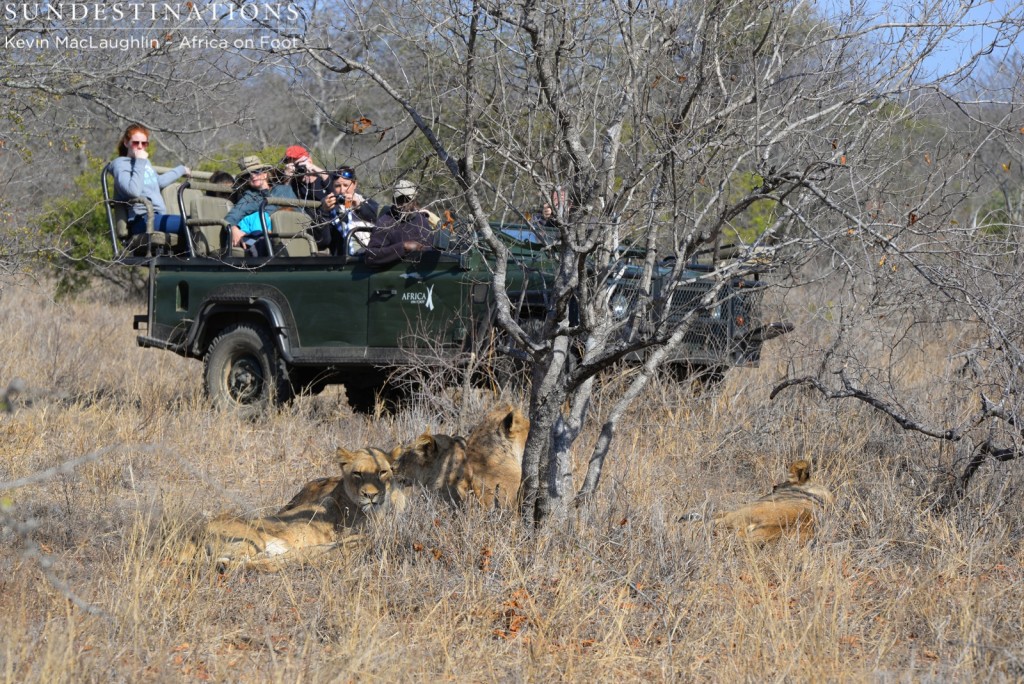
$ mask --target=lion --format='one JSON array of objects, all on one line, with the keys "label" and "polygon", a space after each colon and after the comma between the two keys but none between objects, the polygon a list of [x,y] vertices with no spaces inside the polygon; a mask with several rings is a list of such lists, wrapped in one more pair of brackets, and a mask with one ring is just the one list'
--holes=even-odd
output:
[{"label": "lion", "polygon": [[793,535],[802,540],[810,540],[814,535],[815,513],[832,503],[832,494],[823,486],[810,482],[811,464],[805,460],[797,460],[790,467],[788,481],[774,485],[772,492],[756,501],[742,506],[734,510],[717,514],[713,520],[717,526],[734,529],[739,537],[761,543],[773,541],[784,535]]},{"label": "lion", "polygon": [[517,508],[522,474],[522,460],[530,423],[520,410],[508,405],[502,405],[491,410],[466,438],[424,433],[407,446],[397,448],[393,453],[394,468],[399,478],[421,486],[454,504],[464,504],[473,497],[486,507],[500,506],[511,509]]},{"label": "lion", "polygon": [[253,519],[223,514],[208,522],[198,539],[193,539],[184,554],[189,558],[201,553],[223,566],[237,565],[257,570],[276,571],[287,565],[317,557],[339,546],[361,541],[364,537],[356,532],[370,520],[390,511],[400,512],[405,507],[405,497],[400,489],[392,486],[393,473],[389,453],[371,446],[355,451],[338,448],[337,455],[342,472],[340,476],[318,478],[305,484],[289,502],[274,514]]}]

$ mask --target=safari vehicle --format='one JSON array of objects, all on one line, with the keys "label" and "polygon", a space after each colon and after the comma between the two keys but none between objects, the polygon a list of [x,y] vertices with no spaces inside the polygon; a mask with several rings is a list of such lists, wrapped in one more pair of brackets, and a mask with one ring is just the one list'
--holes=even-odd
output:
[{"label": "safari vehicle", "polygon": [[[301,211],[275,211],[263,229],[274,250],[270,257],[253,257],[224,245],[226,200],[213,195],[219,188],[196,178],[164,188],[166,207],[183,215],[189,229],[175,241],[150,231],[141,236],[128,237],[125,204],[111,199],[109,171],[103,171],[104,196],[115,253],[122,262],[149,267],[148,312],[134,317],[140,347],[168,350],[204,362],[205,391],[214,404],[254,415],[275,402],[288,401],[298,393],[318,393],[331,384],[343,384],[354,409],[370,410],[396,368],[424,362],[426,349],[457,361],[462,353],[477,350],[491,337],[494,316],[489,263],[495,256],[473,238],[455,249],[448,232],[439,231],[435,249],[417,254],[418,259],[381,267],[366,265],[362,253],[372,226],[356,226],[346,238],[342,255],[318,254],[307,215]],[[702,313],[678,363],[715,369],[757,363],[766,327],[756,325],[760,283],[736,280],[714,308]],[[547,311],[547,274],[554,272],[541,237],[525,226],[500,226],[498,231],[513,249],[506,282],[521,319],[542,319]],[[613,307],[628,307],[637,275],[626,266],[614,284]],[[711,284],[697,279],[676,302],[681,315],[694,306]],[[301,200],[269,200],[299,210],[309,205]]]}]

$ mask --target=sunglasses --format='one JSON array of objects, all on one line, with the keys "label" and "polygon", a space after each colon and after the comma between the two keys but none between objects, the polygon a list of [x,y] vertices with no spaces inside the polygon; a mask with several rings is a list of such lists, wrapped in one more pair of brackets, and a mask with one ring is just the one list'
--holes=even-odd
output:
[{"label": "sunglasses", "polygon": [[148,147],[149,143],[148,140],[131,140],[130,143],[133,146],[138,146],[143,148]]},{"label": "sunglasses", "polygon": [[355,180],[355,174],[352,169],[345,169],[338,172],[339,177],[346,180]]}]

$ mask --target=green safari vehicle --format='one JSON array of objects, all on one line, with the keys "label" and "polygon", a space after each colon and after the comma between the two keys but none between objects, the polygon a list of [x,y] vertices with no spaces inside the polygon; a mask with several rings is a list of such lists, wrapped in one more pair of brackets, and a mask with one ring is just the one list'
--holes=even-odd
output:
[{"label": "green safari vehicle", "polygon": [[[188,230],[171,245],[163,235],[127,236],[121,222],[126,204],[110,199],[108,171],[104,170],[103,183],[115,252],[123,263],[148,267],[148,312],[135,316],[138,345],[204,361],[205,390],[214,405],[252,415],[301,393],[318,393],[331,384],[344,384],[350,403],[358,410],[371,410],[379,394],[387,391],[393,370],[441,356],[454,363],[492,338],[494,302],[490,277],[494,254],[472,236],[439,230],[434,249],[416,254],[416,259],[378,268],[364,263],[363,252],[372,225],[355,226],[345,237],[342,254],[317,253],[305,209],[311,205],[298,200],[270,200],[297,210],[274,212],[263,230],[275,251],[271,257],[252,257],[226,246],[224,216],[229,205],[213,195],[217,188],[197,178],[164,189],[166,205],[184,216]],[[760,283],[736,280],[721,294],[721,303],[700,313],[677,364],[716,369],[758,363],[761,344],[773,327],[756,325]],[[510,248],[506,287],[521,319],[543,319],[547,312],[549,275],[555,271],[545,248],[545,237],[526,226],[496,226]],[[628,307],[635,277],[624,267],[614,284],[613,307]],[[711,284],[696,280],[687,287],[693,294],[676,298],[681,308],[692,307]],[[514,357],[514,348],[500,350]]]}]

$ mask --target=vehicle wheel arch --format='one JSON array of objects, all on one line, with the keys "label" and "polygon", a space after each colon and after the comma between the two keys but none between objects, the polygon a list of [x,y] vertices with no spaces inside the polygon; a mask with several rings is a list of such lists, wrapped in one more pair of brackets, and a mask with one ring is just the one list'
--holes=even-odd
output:
[{"label": "vehicle wheel arch", "polygon": [[249,287],[241,294],[227,288],[212,292],[199,309],[189,345],[195,357],[203,358],[208,351],[210,345],[224,329],[238,323],[264,326],[283,358],[290,363],[292,359],[292,348],[298,344],[297,327],[287,300],[281,292],[273,287],[253,288]]}]

